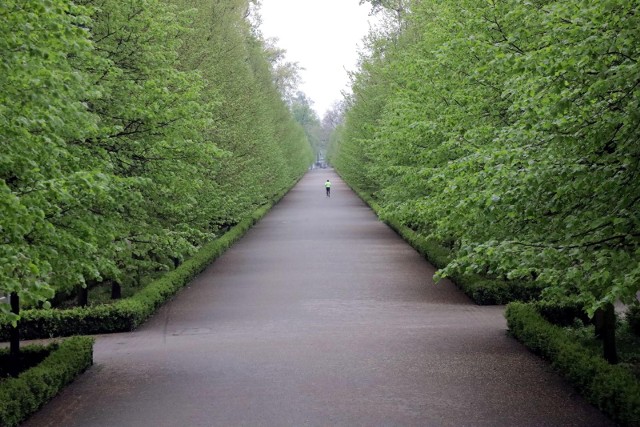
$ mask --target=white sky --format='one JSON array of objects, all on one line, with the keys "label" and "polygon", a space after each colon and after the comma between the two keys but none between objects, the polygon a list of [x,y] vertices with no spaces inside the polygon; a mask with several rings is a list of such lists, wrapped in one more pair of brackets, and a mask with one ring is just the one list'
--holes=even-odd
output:
[{"label": "white sky", "polygon": [[305,69],[301,71],[302,82],[300,88],[314,102],[313,106],[321,119],[334,102],[342,99],[341,90],[350,88],[347,70],[354,71],[356,67],[358,49],[363,46],[362,39],[368,32],[370,6],[366,4],[359,6],[359,0],[263,0],[260,12],[262,19],[261,29],[265,38],[275,37],[279,39],[277,46],[286,50],[287,61],[296,62]]}]

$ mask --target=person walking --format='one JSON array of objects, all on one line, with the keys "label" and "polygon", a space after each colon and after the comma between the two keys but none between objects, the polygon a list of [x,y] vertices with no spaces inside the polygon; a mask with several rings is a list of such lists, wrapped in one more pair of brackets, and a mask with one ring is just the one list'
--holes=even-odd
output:
[{"label": "person walking", "polygon": [[327,179],[326,183],[325,181],[326,196],[329,197],[330,197],[331,183],[329,179]]}]

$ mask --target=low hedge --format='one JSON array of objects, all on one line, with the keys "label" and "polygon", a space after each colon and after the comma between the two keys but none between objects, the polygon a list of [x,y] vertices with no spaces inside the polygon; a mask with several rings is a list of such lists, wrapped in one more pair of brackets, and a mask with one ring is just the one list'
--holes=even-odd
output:
[{"label": "low hedge", "polygon": [[[88,335],[131,331],[148,319],[158,308],[202,271],[239,239],[287,193],[283,192],[272,203],[259,208],[219,238],[204,245],[197,253],[174,270],[167,273],[147,286],[131,297],[107,304],[59,310],[55,309],[45,310],[41,309],[23,310],[18,324],[21,339],[34,339],[80,335]],[[5,323],[0,330],[0,340],[9,340],[10,325]]]},{"label": "low hedge", "polygon": [[[451,278],[457,286],[477,304],[484,305],[506,304],[512,301],[530,301],[538,298],[545,286],[535,282],[521,281],[509,281],[484,278],[478,275],[472,276],[455,276]],[[452,257],[451,251],[434,240],[426,238],[395,219],[387,219],[383,221],[389,226],[433,265],[438,268],[443,268],[451,261]],[[380,212],[380,207],[372,197],[356,188],[350,187],[376,213]]]},{"label": "low hedge", "polygon": [[[93,364],[93,337],[72,337],[60,343],[51,344],[48,348],[50,354],[38,365],[23,372],[16,378],[9,378],[0,380],[0,426],[5,427],[15,426],[32,414],[57,394],[65,386]],[[25,347],[24,351],[29,351],[29,347]]]},{"label": "low hedge", "polygon": [[541,315],[533,304],[515,302],[508,305],[505,313],[510,333],[535,353],[550,361],[553,367],[563,375],[586,399],[620,424],[627,426],[640,426],[640,384],[634,375],[623,367],[609,364],[601,357],[574,340],[563,328],[552,324]]}]

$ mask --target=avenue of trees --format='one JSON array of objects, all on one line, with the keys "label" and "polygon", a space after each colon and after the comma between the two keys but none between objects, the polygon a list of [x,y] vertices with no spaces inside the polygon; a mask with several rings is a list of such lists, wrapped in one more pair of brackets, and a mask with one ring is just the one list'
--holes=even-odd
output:
[{"label": "avenue of trees", "polygon": [[[123,285],[134,285],[146,273],[174,268],[205,242],[218,237],[248,214],[293,184],[313,160],[313,153],[302,126],[295,121],[285,98],[296,77],[278,50],[263,39],[256,25],[257,2],[245,0],[8,0],[0,3],[0,274],[0,296],[6,294],[26,305],[44,304],[56,294],[72,295],[84,288],[107,282],[117,299]],[[10,305],[0,302],[0,316],[9,316]]]},{"label": "avenue of trees", "polygon": [[555,300],[569,300],[584,304],[589,314],[612,313],[614,301],[634,302],[640,286],[640,7],[633,0],[588,1],[584,0],[422,1],[384,0],[370,2],[374,9],[385,15],[385,26],[368,36],[368,49],[353,77],[353,93],[348,99],[345,120],[333,137],[330,159],[348,183],[372,196],[382,207],[382,216],[392,217],[451,250],[454,258],[439,275],[474,274],[505,280],[537,281],[547,286],[545,297]]}]

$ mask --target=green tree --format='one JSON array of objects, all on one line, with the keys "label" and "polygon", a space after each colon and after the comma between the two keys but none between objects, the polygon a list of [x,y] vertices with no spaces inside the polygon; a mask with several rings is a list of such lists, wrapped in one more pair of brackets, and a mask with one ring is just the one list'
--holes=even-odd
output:
[{"label": "green tree", "polygon": [[[3,71],[0,75],[0,135],[4,152],[0,160],[0,204],[2,211],[0,226],[3,241],[0,247],[2,264],[0,283],[2,293],[15,293],[26,303],[34,303],[50,296],[49,278],[52,270],[51,266],[60,251],[68,250],[82,252],[87,247],[80,237],[66,231],[55,222],[63,210],[83,209],[78,194],[86,194],[87,200],[104,196],[109,179],[98,171],[87,171],[80,167],[80,160],[67,141],[90,137],[97,133],[96,117],[88,112],[82,100],[91,96],[94,91],[88,83],[87,76],[72,67],[67,58],[74,57],[92,61],[92,47],[85,27],[88,22],[83,9],[63,1],[9,1],[0,5],[0,48]],[[0,309],[6,313],[7,306],[0,303]]]},{"label": "green tree", "polygon": [[242,0],[206,0],[186,2],[175,0],[180,9],[195,8],[192,19],[192,30],[184,39],[180,59],[183,69],[199,71],[205,82],[200,104],[208,106],[211,124],[203,136],[229,153],[209,174],[212,188],[208,203],[203,206],[211,206],[211,217],[214,223],[224,228],[237,223],[246,212],[264,203],[290,183],[305,170],[310,162],[308,144],[288,113],[275,83],[273,58],[274,46],[265,42],[247,18],[249,2]]},{"label": "green tree", "polygon": [[[0,294],[10,295],[11,305],[0,302],[0,316],[8,316],[16,325],[20,304],[33,304],[45,302],[54,293],[49,282],[58,257],[65,252],[81,257],[84,251],[93,249],[82,235],[67,230],[55,220],[64,212],[77,209],[87,211],[83,204],[109,195],[110,180],[103,173],[83,169],[78,154],[66,142],[91,137],[97,133],[97,118],[88,112],[83,101],[92,96],[94,91],[85,75],[72,67],[69,57],[92,61],[92,46],[85,28],[89,21],[85,9],[64,1],[9,1],[0,4],[0,134],[3,153],[0,159]],[[11,353],[16,357],[19,350],[19,337],[15,327],[11,339]],[[93,267],[80,261],[72,267],[76,273]]]},{"label": "green tree", "polygon": [[[76,145],[91,152],[92,167],[104,170],[116,177],[120,189],[114,203],[103,204],[92,211],[102,233],[98,236],[100,252],[93,255],[98,270],[92,280],[110,279],[115,286],[114,295],[118,295],[119,283],[127,278],[136,277],[138,272],[167,267],[167,258],[180,259],[206,238],[201,222],[193,221],[194,198],[200,189],[200,170],[210,167],[219,154],[215,145],[204,142],[199,134],[206,124],[205,111],[196,103],[202,84],[197,74],[177,70],[177,53],[179,36],[185,32],[184,19],[158,0],[136,0],[130,2],[83,0],[94,11],[89,29],[96,48],[96,55],[102,59],[99,66],[77,62],[78,67],[85,67],[99,90],[99,95],[91,99],[89,107],[100,119],[100,134],[95,138],[77,141]],[[68,270],[62,265],[56,270],[60,276],[60,287],[85,283],[64,276]]]},{"label": "green tree", "polygon": [[[632,1],[620,0],[598,4],[579,0],[564,2],[434,2],[414,2],[393,35],[379,31],[356,76],[344,126],[340,128],[332,150],[334,162],[347,180],[373,194],[383,206],[383,214],[393,216],[420,233],[436,239],[453,249],[454,259],[440,275],[476,273],[508,280],[534,280],[547,285],[546,298],[556,299],[572,298],[586,304],[589,314],[612,313],[615,300],[633,301],[639,287],[639,232],[636,207],[640,192],[636,185],[638,128],[638,17]],[[605,357],[616,361],[610,335]]]},{"label": "green tree", "polygon": [[319,117],[313,108],[313,101],[307,97],[308,96],[299,90],[290,102],[290,109],[294,119],[303,129],[308,140],[315,154],[316,159],[322,156],[325,151],[325,148],[322,143],[321,134],[321,126]]},{"label": "green tree", "polygon": [[4,149],[0,162],[0,261],[0,293],[11,295],[12,305],[0,303],[0,313],[16,323],[20,305],[45,305],[55,290],[61,296],[82,288],[83,304],[87,304],[86,288],[104,281],[113,282],[113,296],[119,296],[121,282],[136,286],[141,276],[172,268],[206,241],[219,236],[249,213],[285,190],[305,171],[313,156],[303,129],[290,113],[277,79],[279,62],[273,60],[275,47],[265,42],[250,21],[258,3],[239,0],[166,1],[156,0],[82,0],[73,4],[62,0],[32,1],[7,1],[0,5],[0,65],[0,134]]}]

